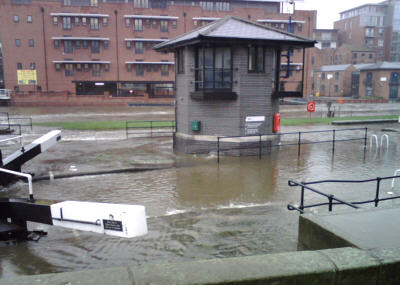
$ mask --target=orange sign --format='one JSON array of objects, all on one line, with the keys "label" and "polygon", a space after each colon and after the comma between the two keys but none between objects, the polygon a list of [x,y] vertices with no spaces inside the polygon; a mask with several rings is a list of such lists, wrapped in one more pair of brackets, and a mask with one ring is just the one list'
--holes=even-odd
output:
[{"label": "orange sign", "polygon": [[307,111],[311,113],[311,112],[315,112],[316,104],[316,102],[315,101],[311,101],[307,103]]},{"label": "orange sign", "polygon": [[339,104],[343,104],[344,102],[342,98],[339,98],[338,101]]}]

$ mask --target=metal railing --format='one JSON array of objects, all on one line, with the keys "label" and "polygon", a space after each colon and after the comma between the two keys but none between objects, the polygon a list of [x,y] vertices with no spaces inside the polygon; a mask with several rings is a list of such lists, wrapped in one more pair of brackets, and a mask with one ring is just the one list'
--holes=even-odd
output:
[{"label": "metal railing", "polygon": [[[285,135],[296,135],[296,142],[271,144],[270,147],[294,146],[298,146],[298,156],[301,152],[301,145],[309,144],[326,143],[332,143],[332,154],[335,150],[335,144],[338,142],[364,140],[364,149],[367,144],[367,138],[368,128],[349,128],[345,129],[340,129],[324,130],[314,131],[292,132],[279,133],[265,134],[242,136],[219,136],[217,139],[217,162],[220,163],[220,154],[226,151],[238,150],[243,149],[258,149],[258,155],[261,160],[262,154],[263,144],[266,145],[266,141],[265,139],[269,136],[277,136],[281,137]],[[302,135],[307,134],[311,134],[313,133],[315,134],[320,133],[332,133],[331,139],[318,141],[304,141]],[[337,133],[341,132],[350,131],[355,131],[360,130],[364,131],[364,135],[360,137],[341,139],[337,139]],[[224,141],[225,140],[225,143],[235,143],[240,145],[243,141],[248,144],[253,143],[249,146],[244,146],[226,148],[222,148],[221,145]],[[258,145],[254,145],[255,142],[258,142]]]},{"label": "metal railing", "polygon": [[[10,116],[8,112],[0,112],[0,121],[4,121],[6,120],[8,125],[15,123],[15,121],[28,121],[25,123],[18,123],[18,125],[23,126],[28,126],[32,130],[33,127],[32,118],[28,117],[14,117]],[[4,116],[6,119],[1,118],[1,116]]]},{"label": "metal railing", "polygon": [[[175,133],[176,125],[175,121],[126,121],[126,127],[125,125],[126,135],[126,139],[128,139],[130,135],[138,135],[142,138],[146,138],[149,137],[153,138],[162,137],[169,137]],[[130,130],[145,130],[141,131],[130,132]]]},{"label": "metal railing", "polygon": [[[300,213],[304,213],[304,209],[322,206],[328,206],[328,210],[332,211],[334,205],[346,205],[355,209],[361,208],[357,205],[372,203],[374,203],[375,207],[378,207],[379,202],[383,201],[392,200],[400,198],[400,196],[395,196],[380,198],[381,186],[381,181],[386,180],[397,178],[400,178],[400,176],[390,176],[386,177],[379,177],[371,179],[361,180],[324,180],[309,182],[298,182],[290,180],[288,182],[289,187],[294,187],[298,186],[301,187],[300,198],[300,204],[298,207],[290,204],[287,205],[288,210],[296,210],[300,212]],[[371,182],[376,182],[375,195],[374,199],[367,200],[363,201],[357,201],[349,202],[342,199],[336,197],[332,194],[327,194],[313,188],[307,185],[311,185],[327,183],[352,183],[356,184],[365,183],[369,183]],[[310,191],[319,195],[327,198],[328,202],[317,203],[315,204],[305,205],[305,192],[306,190]]]}]

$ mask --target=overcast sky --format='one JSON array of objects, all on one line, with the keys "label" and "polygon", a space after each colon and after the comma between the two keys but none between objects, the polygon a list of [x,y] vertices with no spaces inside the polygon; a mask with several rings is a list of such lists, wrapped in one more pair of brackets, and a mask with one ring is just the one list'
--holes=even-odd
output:
[{"label": "overcast sky", "polygon": [[339,12],[341,12],[358,6],[370,3],[379,3],[384,1],[382,0],[322,0],[300,0],[296,2],[296,9],[303,10],[317,10],[317,28],[322,28],[333,29],[333,22],[339,20]]}]

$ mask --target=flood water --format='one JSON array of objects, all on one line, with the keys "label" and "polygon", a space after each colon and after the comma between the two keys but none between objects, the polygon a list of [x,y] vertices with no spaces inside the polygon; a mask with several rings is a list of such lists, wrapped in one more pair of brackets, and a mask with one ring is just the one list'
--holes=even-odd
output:
[{"label": "flood water", "polygon": [[[23,170],[35,172],[40,176],[49,172],[60,173],[123,168],[140,163],[153,163],[172,164],[172,168],[143,172],[86,176],[62,179],[38,181],[34,183],[34,198],[136,204],[144,205],[146,209],[149,233],[142,237],[126,239],[32,223],[28,223],[30,230],[39,229],[47,231],[49,235],[36,242],[26,242],[8,246],[0,245],[0,277],[91,269],[149,263],[179,262],[188,260],[232,257],[293,251],[297,248],[298,213],[288,211],[286,207],[288,203],[298,204],[300,190],[286,185],[288,180],[307,181],[326,179],[363,179],[393,175],[394,170],[400,168],[400,158],[396,156],[400,133],[386,132],[390,139],[389,149],[377,150],[368,146],[365,152],[363,140],[337,143],[333,155],[331,143],[302,145],[299,156],[297,146],[284,146],[261,159],[257,157],[223,157],[218,165],[214,153],[202,156],[174,154],[172,150],[172,140],[168,138],[151,139],[137,138],[124,139],[124,131],[80,132],[64,131],[62,141],[47,152],[27,163]],[[316,188],[348,201],[374,198],[375,183],[368,186],[348,185],[344,186],[330,185]],[[127,109],[106,118],[158,119],[172,119],[172,111]],[[27,197],[27,185],[19,182],[0,191],[0,197]],[[400,129],[397,124],[368,126],[368,135],[374,133],[381,137],[384,128]],[[307,126],[303,127],[286,127],[281,131],[309,130],[334,128],[330,126]],[[36,127],[23,138],[26,142],[47,131],[42,127]],[[97,119],[106,113],[100,112],[69,116],[80,121],[83,117]],[[337,134],[337,138],[363,137],[363,130]],[[326,139],[332,134],[315,134],[303,137],[309,141]],[[33,119],[44,121],[55,114],[40,114],[31,112]],[[307,193],[306,203],[322,201],[319,197]],[[382,183],[382,198],[390,189],[390,181]],[[283,138],[283,142],[296,142],[297,136]],[[384,207],[397,202],[382,202]],[[319,208],[315,211],[323,212],[328,209]],[[14,145],[6,145],[6,150],[11,149]],[[400,194],[400,181],[396,190]]]}]

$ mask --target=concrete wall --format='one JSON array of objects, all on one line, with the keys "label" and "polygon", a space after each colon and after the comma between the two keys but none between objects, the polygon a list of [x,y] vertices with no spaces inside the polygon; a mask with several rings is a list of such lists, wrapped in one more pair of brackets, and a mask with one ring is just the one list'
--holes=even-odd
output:
[{"label": "concrete wall", "polygon": [[400,284],[400,249],[391,249],[367,251],[351,248],[339,248],[315,251],[304,251],[234,258],[190,261],[182,263],[154,264],[113,268],[75,272],[14,277],[0,280],[0,285],[61,284],[190,284],[262,284],[333,285],[380,285]]}]

